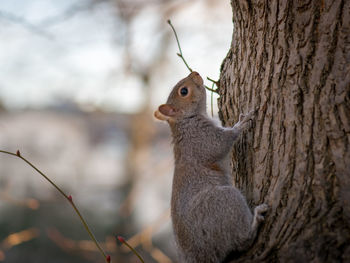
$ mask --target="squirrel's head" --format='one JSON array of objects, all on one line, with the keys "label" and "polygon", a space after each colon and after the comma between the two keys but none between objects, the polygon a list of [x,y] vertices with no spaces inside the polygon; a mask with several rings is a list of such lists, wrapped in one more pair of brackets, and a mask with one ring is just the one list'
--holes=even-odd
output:
[{"label": "squirrel's head", "polygon": [[200,75],[196,72],[192,72],[185,78],[178,82],[171,92],[166,103],[159,106],[158,110],[155,111],[154,115],[157,119],[166,121],[171,122],[175,122],[184,118],[192,116],[198,114],[206,114],[206,94],[205,89],[203,85],[203,80]]}]

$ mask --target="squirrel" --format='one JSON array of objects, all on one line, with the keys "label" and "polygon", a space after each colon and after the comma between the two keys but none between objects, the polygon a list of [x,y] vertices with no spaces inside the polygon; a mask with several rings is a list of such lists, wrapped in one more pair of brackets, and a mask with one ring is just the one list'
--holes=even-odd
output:
[{"label": "squirrel", "polygon": [[171,206],[171,218],[176,241],[180,254],[181,262],[192,263],[198,262],[203,263],[209,263],[223,262],[233,252],[238,253],[248,249],[252,244],[257,234],[258,226],[264,219],[264,213],[269,209],[265,203],[255,207],[253,215],[246,200],[237,188],[233,186],[229,168],[228,158],[233,144],[243,130],[249,128],[249,122],[254,116],[254,110],[246,115],[240,115],[239,121],[231,128],[225,128],[217,126],[209,118],[206,111],[206,93],[201,76],[196,72],[192,72],[185,78],[178,82],[171,92],[166,103],[160,106],[154,114],[157,119],[168,122],[171,129],[174,147],[175,166],[172,189]]}]

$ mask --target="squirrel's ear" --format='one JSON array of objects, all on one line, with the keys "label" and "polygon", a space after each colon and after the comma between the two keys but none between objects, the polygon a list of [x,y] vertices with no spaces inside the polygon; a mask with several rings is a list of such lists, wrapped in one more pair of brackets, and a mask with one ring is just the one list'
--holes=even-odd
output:
[{"label": "squirrel's ear", "polygon": [[158,109],[161,113],[169,117],[171,117],[175,116],[176,112],[175,108],[172,106],[168,104],[162,104],[164,105],[160,105]]},{"label": "squirrel's ear", "polygon": [[154,115],[157,119],[165,121],[167,121],[171,118],[175,116],[176,112],[176,111],[173,107],[168,104],[162,104],[164,105],[160,105],[157,111],[155,111]]}]

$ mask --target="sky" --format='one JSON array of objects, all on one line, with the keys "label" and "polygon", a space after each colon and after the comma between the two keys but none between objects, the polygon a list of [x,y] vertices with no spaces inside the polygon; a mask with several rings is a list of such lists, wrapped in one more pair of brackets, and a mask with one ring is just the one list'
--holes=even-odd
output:
[{"label": "sky", "polygon": [[229,1],[187,1],[174,1],[166,6],[167,10],[177,9],[167,17],[159,13],[160,7],[156,4],[148,4],[134,15],[126,32],[125,21],[121,18],[117,8],[107,1],[92,5],[93,1],[87,0],[66,0],[62,1],[44,0],[14,0],[12,1],[0,1],[0,100],[8,110],[49,107],[68,101],[75,103],[85,110],[98,108],[110,111],[133,113],[141,110],[146,102],[145,87],[139,73],[151,69],[149,84],[151,89],[150,102],[154,106],[165,101],[169,92],[176,82],[187,75],[188,71],[182,62],[176,55],[178,51],[175,38],[170,36],[170,43],[162,56],[159,56],[160,50],[166,40],[164,36],[172,33],[166,20],[171,19],[177,31],[185,57],[192,68],[198,71],[204,78],[208,76],[218,80],[220,66],[230,46],[232,31],[231,10]]}]

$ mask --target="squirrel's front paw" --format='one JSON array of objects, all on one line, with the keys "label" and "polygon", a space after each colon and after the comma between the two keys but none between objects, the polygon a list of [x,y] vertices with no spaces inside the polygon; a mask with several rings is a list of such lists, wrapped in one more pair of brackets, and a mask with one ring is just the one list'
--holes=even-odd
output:
[{"label": "squirrel's front paw", "polygon": [[247,129],[252,127],[253,121],[255,117],[255,110],[253,110],[246,114],[240,114],[239,116],[239,120],[236,124],[235,126],[239,127],[243,130]]},{"label": "squirrel's front paw", "polygon": [[264,217],[264,213],[266,213],[267,212],[269,208],[267,204],[263,204],[256,206],[254,210],[254,213],[252,227],[252,228],[255,232],[261,222],[263,222],[265,218]]},{"label": "squirrel's front paw", "polygon": [[264,221],[264,215],[268,210],[269,208],[267,204],[262,204],[255,207],[254,212],[254,218],[258,221],[256,222],[260,222]]},{"label": "squirrel's front paw", "polygon": [[[244,123],[255,119],[255,116],[256,110],[253,110],[251,111],[245,115],[243,115],[241,113],[239,121],[242,121]],[[242,119],[241,118],[242,115]]]}]

